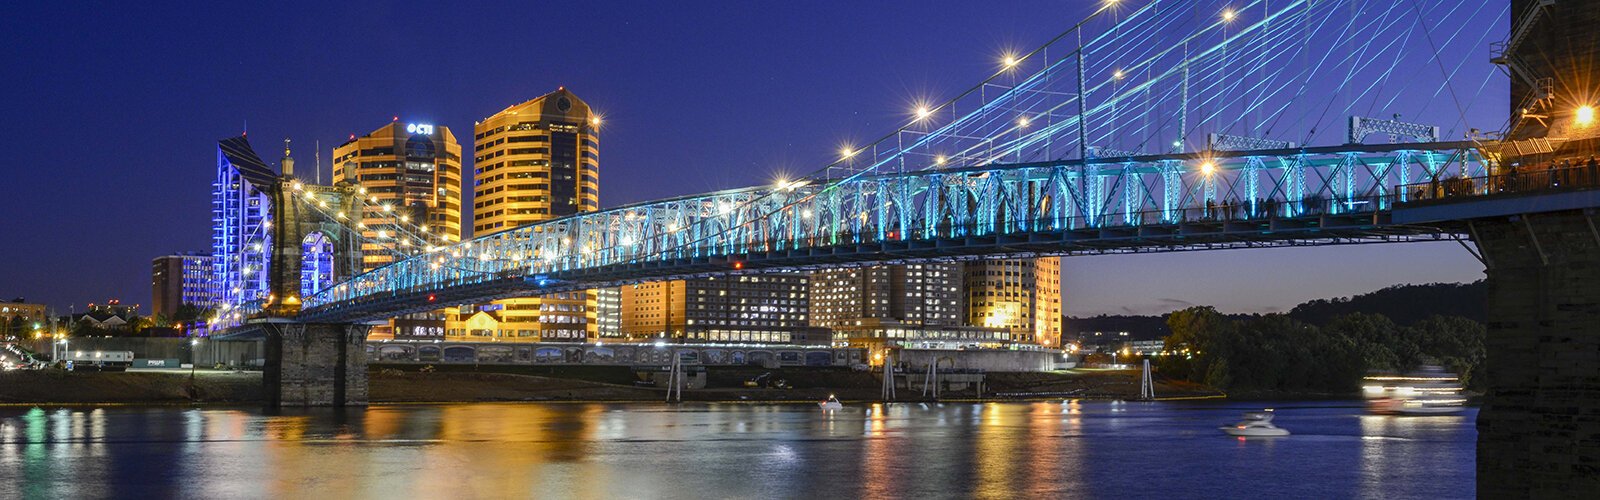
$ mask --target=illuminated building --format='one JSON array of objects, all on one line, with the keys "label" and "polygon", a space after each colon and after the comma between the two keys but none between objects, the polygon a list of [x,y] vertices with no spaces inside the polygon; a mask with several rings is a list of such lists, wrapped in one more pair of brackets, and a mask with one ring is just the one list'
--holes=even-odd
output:
[{"label": "illuminated building", "polygon": [[237,304],[263,299],[268,295],[267,270],[271,242],[269,220],[271,199],[268,192],[278,176],[253,150],[244,135],[219,141],[217,175],[213,185],[212,216],[213,222],[212,255],[214,295],[221,304]]},{"label": "illuminated building", "polygon": [[1049,346],[1060,346],[1061,323],[1060,266],[1059,258],[985,260],[967,263],[965,267],[966,313],[968,325],[989,328],[1004,328],[1012,331],[1012,340],[1021,343],[1036,343]]},{"label": "illuminated building", "polygon": [[888,321],[906,325],[953,326],[962,324],[961,308],[962,265],[958,263],[930,263],[874,266],[820,271],[812,274],[809,295],[811,310],[810,325],[829,328],[863,325],[866,320]]},{"label": "illuminated building", "polygon": [[809,278],[802,274],[775,273],[769,274],[645,283],[621,286],[621,332],[631,340],[663,338],[692,342],[739,342],[788,343],[809,332],[807,290]]},{"label": "illuminated building", "polygon": [[215,288],[211,286],[213,276],[212,255],[189,252],[158,257],[152,260],[152,289],[154,314],[171,317],[176,315],[180,305],[189,304],[205,309],[215,305],[216,297]]},{"label": "illuminated building", "polygon": [[[599,208],[598,131],[600,119],[585,102],[563,88],[534,99],[514,105],[474,124],[474,201],[471,224],[474,236],[483,236]],[[597,298],[593,290],[498,301],[491,305],[463,306],[447,326],[447,334],[468,340],[539,341],[582,341],[598,337]]]},{"label": "illuminated building", "polygon": [[47,318],[47,307],[43,304],[35,304],[27,303],[22,299],[18,298],[8,302],[0,302],[0,322],[0,326],[6,326],[14,317],[20,317],[29,322],[38,323],[44,322]]},{"label": "illuminated building", "polygon": [[[418,234],[432,244],[443,245],[461,241],[461,224],[461,148],[451,130],[446,126],[414,122],[402,122],[397,119],[359,138],[354,136],[334,149],[334,179],[359,185],[369,206],[385,208],[365,211],[362,220],[364,224],[362,250],[363,271],[369,271],[395,261],[397,256],[395,241],[379,238],[380,234]],[[434,332],[444,329],[445,312],[405,315],[403,325],[393,319],[389,325],[374,327],[368,337],[378,339],[409,336],[404,332]]]},{"label": "illuminated building", "polygon": [[379,229],[398,235],[401,225],[413,232],[423,228],[431,242],[445,244],[461,241],[461,149],[449,127],[394,121],[367,134],[352,138],[334,149],[334,179],[359,184],[371,205],[392,207],[392,210],[371,210],[363,216],[365,242],[362,247],[363,271],[369,271],[395,261],[395,253],[386,251],[377,235]]},{"label": "illuminated building", "polygon": [[597,324],[597,338],[602,339],[621,338],[623,335],[621,329],[622,314],[621,291],[620,287],[610,287],[596,290],[597,306],[596,312]]}]

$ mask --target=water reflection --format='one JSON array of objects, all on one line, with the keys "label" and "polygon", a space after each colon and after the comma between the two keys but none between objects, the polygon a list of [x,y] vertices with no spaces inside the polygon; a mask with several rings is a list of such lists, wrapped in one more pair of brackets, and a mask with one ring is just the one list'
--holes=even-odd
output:
[{"label": "water reflection", "polygon": [[0,498],[61,498],[109,496],[376,497],[652,498],[903,497],[1092,497],[1159,496],[1214,497],[1265,496],[1314,497],[1471,496],[1474,433],[1471,415],[1406,419],[1362,416],[1359,406],[1279,406],[1279,422],[1296,433],[1280,441],[1235,441],[1215,432],[1215,426],[1237,416],[1242,408],[1221,404],[1068,402],[1033,403],[857,405],[824,415],[812,405],[689,405],[505,404],[385,406],[361,410],[264,413],[247,409],[208,408],[0,409]]}]

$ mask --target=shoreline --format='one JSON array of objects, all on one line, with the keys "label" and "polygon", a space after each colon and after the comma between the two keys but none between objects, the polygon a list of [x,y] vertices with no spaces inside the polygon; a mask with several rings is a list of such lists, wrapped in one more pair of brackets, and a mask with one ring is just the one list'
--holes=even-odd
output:
[{"label": "shoreline", "polygon": [[[470,403],[665,403],[666,392],[663,388],[633,385],[638,376],[624,367],[549,367],[447,366],[424,372],[418,366],[407,371],[388,366],[373,366],[368,380],[369,406]],[[265,401],[260,372],[207,371],[137,370],[122,372],[15,371],[0,373],[0,408],[30,407],[205,406],[258,406]],[[845,369],[727,367],[708,370],[703,388],[684,390],[684,403],[755,404],[812,404],[831,395],[854,404],[881,403],[881,380],[877,375]],[[997,372],[988,374],[982,394],[974,388],[945,389],[938,400],[921,396],[919,387],[901,387],[895,402],[987,403],[1080,400],[1138,400],[1138,377],[1134,371],[1079,370],[1056,372]],[[1158,379],[1156,401],[1231,399],[1227,394],[1208,387]],[[746,387],[746,381],[767,374],[788,381],[789,389]]]}]

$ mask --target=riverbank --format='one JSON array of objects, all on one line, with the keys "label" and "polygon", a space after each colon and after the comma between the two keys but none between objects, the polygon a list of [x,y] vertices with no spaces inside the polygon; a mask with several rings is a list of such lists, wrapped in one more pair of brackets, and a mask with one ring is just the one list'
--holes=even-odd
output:
[{"label": "riverbank", "polygon": [[[522,401],[659,401],[665,397],[664,389],[634,384],[638,377],[626,366],[441,366],[427,371],[418,366],[372,366],[369,381],[369,400],[373,403],[428,403]],[[248,404],[264,402],[260,373],[201,370],[194,373],[176,370],[139,370],[114,373],[39,371],[0,372],[0,404]],[[833,395],[846,401],[871,401],[881,399],[881,380],[872,373],[830,368],[798,368],[708,367],[705,388],[683,391],[685,401],[736,401],[759,402],[814,401]],[[1099,370],[1084,369],[1042,373],[988,373],[982,395],[974,388],[940,393],[944,400],[1132,399],[1138,396],[1139,373],[1132,370]],[[1158,379],[1155,390],[1159,398],[1223,397],[1222,392],[1196,384]],[[745,382],[766,374],[772,380],[784,380],[790,389],[747,387]],[[923,398],[920,387],[898,388],[896,400],[917,400]]]},{"label": "riverbank", "polygon": [[260,372],[196,371],[192,379],[189,371],[169,370],[145,370],[122,372],[68,372],[56,370],[17,370],[0,372],[0,404],[144,404],[151,405],[207,403],[257,403],[265,401]]}]

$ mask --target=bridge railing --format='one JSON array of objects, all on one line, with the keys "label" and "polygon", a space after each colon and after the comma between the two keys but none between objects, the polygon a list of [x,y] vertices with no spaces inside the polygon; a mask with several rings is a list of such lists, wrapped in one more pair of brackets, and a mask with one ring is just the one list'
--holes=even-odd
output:
[{"label": "bridge railing", "polygon": [[1588,164],[1561,168],[1531,167],[1507,168],[1500,174],[1471,177],[1455,177],[1430,182],[1401,185],[1410,202],[1424,203],[1436,201],[1489,196],[1526,194],[1542,192],[1600,189],[1600,165]]}]

